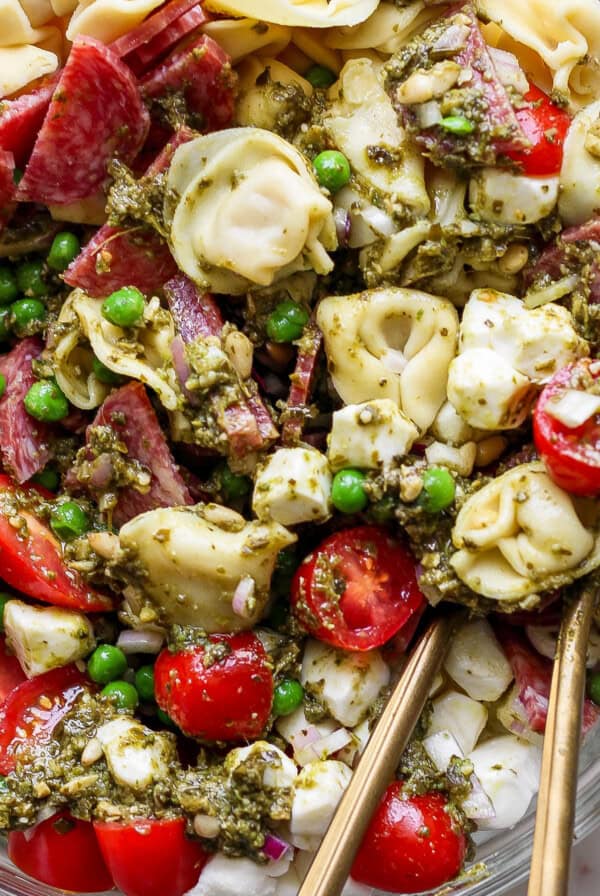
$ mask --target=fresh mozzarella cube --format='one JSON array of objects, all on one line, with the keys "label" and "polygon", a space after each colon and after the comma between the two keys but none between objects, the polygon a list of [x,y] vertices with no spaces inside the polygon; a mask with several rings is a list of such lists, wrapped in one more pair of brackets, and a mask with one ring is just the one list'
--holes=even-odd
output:
[{"label": "fresh mozzarella cube", "polygon": [[275,878],[269,877],[263,865],[259,865],[247,858],[236,858],[217,853],[205,866],[196,885],[185,894],[185,896],[246,896],[277,896],[277,883]]},{"label": "fresh mozzarella cube", "polygon": [[455,738],[463,753],[468,753],[474,748],[487,721],[488,714],[485,706],[467,696],[456,691],[449,691],[432,701],[432,713],[428,729],[428,734],[434,734],[440,731],[449,731]]},{"label": "fresh mozzarella cube", "polygon": [[109,771],[118,784],[139,792],[150,786],[155,782],[167,778],[169,773],[169,766],[173,759],[174,749],[170,739],[164,735],[155,732],[133,719],[126,717],[115,719],[101,726],[95,735],[102,745]]},{"label": "fresh mozzarella cube", "polygon": [[587,344],[575,331],[572,317],[568,309],[552,302],[529,311],[524,311],[513,319],[512,328],[514,349],[513,356],[514,367],[536,384],[544,384],[560,369],[582,356],[588,354]]},{"label": "fresh mozzarella cube", "polygon": [[486,222],[508,224],[527,224],[536,222],[550,214],[558,200],[559,176],[543,177],[531,177],[493,168],[486,168],[471,177],[469,188],[469,201],[473,214]]},{"label": "fresh mozzarella cube", "polygon": [[276,879],[276,896],[297,896],[298,890],[301,882],[301,878],[298,875],[297,871],[293,865],[288,870],[285,875]]},{"label": "fresh mozzarella cube", "polygon": [[450,363],[448,381],[448,397],[459,413],[471,426],[485,430],[499,430],[518,427],[526,418],[537,392],[528,379],[497,353],[489,349],[483,348],[464,351]]},{"label": "fresh mozzarella cube", "polygon": [[490,702],[498,700],[506,690],[513,679],[511,667],[489,623],[485,620],[481,619],[467,622],[455,633],[445,660],[445,671],[472,699]]},{"label": "fresh mozzarella cube", "polygon": [[442,730],[423,738],[423,746],[436,767],[441,772],[446,772],[453,757],[463,758],[464,754],[455,738],[450,731]]},{"label": "fresh mozzarella cube", "polygon": [[473,440],[474,431],[459,414],[454,406],[447,400],[438,413],[432,425],[432,434],[441,442],[454,446],[461,446],[468,442]]},{"label": "fresh mozzarella cube", "polygon": [[390,670],[377,650],[353,653],[336,649],[316,640],[309,640],[306,645],[302,665],[301,682],[317,694],[320,700],[335,719],[345,726],[353,727],[361,721],[390,679]]},{"label": "fresh mozzarella cube", "polygon": [[16,655],[27,677],[31,678],[54,668],[59,667],[83,658],[95,647],[95,640],[92,626],[84,614],[52,606],[42,607],[33,606],[17,600],[9,600],[5,605],[3,617],[7,643]]},{"label": "fresh mozzarella cube", "polygon": [[426,459],[429,464],[436,466],[444,466],[454,471],[463,476],[469,476],[473,469],[477,453],[477,446],[475,442],[471,441],[459,447],[455,447],[439,442],[432,442],[425,450]]},{"label": "fresh mozzarella cube", "polygon": [[291,525],[311,521],[323,521],[330,516],[331,475],[327,460],[317,449],[302,447],[281,448],[271,455],[259,470],[256,476],[253,495],[253,509],[259,519],[266,520],[271,519],[283,525]]},{"label": "fresh mozzarella cube", "polygon": [[264,761],[264,768],[262,780],[264,786],[271,788],[291,788],[297,776],[296,764],[285,753],[275,746],[265,741],[258,741],[248,746],[234,749],[229,752],[226,759],[226,767],[230,774],[242,763],[249,759],[254,761],[258,759]]},{"label": "fresh mozzarella cube", "polygon": [[429,694],[429,698],[436,696],[442,689],[444,685],[444,677],[440,672],[435,677],[430,689]]},{"label": "fresh mozzarella cube", "polygon": [[496,830],[511,827],[517,823],[525,814],[533,796],[537,792],[541,767],[541,749],[510,735],[492,738],[475,749],[468,757],[472,761],[475,772],[485,792],[492,802],[495,812],[495,817],[487,819],[481,819],[478,824],[481,829]]},{"label": "fresh mozzarella cube", "polygon": [[400,410],[395,402],[390,399],[379,399],[359,404],[348,405],[333,414],[331,433],[328,438],[328,455],[331,468],[335,470],[350,467],[373,469],[388,465],[407,454],[418,435],[418,430],[412,421]]},{"label": "fresh mozzarella cube", "polygon": [[291,816],[290,827],[293,845],[301,849],[316,849],[328,827],[343,794],[353,774],[345,764],[336,760],[325,760],[310,763],[302,769],[296,780]]},{"label": "fresh mozzarella cube", "polygon": [[352,741],[342,750],[337,753],[337,758],[353,768],[356,757],[362,755],[371,735],[371,727],[369,719],[367,717],[352,730]]},{"label": "fresh mozzarella cube", "polygon": [[501,701],[496,705],[496,718],[511,734],[515,734],[521,739],[540,747],[543,745],[543,734],[534,731],[531,727],[523,704],[520,698],[520,686],[515,684]]}]

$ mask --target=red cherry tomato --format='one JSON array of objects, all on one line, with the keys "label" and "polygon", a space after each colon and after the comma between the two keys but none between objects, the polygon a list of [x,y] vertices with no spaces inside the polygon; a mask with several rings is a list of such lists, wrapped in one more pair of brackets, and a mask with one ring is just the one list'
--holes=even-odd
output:
[{"label": "red cherry tomato", "polygon": [[263,731],[271,710],[274,686],[271,668],[261,641],[250,631],[232,635],[212,635],[209,639],[212,644],[223,644],[229,651],[224,658],[205,664],[205,647],[200,645],[175,653],[163,649],[155,665],[155,689],[157,703],[186,734],[209,741],[237,741],[257,738]]},{"label": "red cherry tomato", "polygon": [[15,751],[22,745],[30,743],[49,743],[56,726],[77,701],[85,689],[87,681],[74,664],[52,670],[20,684],[9,693],[0,711],[0,774],[7,775],[15,766]]},{"label": "red cherry tomato", "polygon": [[183,818],[168,819],[139,819],[127,823],[117,822],[94,822],[94,827],[103,856],[117,887],[127,896],[180,896],[196,884],[208,856],[200,844],[187,838],[185,834],[185,822]]},{"label": "red cherry tomato", "polygon": [[16,656],[7,653],[5,638],[0,635],[0,707],[3,705],[9,693],[17,686],[27,679]]},{"label": "red cherry tomato", "polygon": [[562,163],[564,139],[571,122],[569,114],[554,104],[549,97],[532,84],[524,97],[527,104],[521,109],[516,109],[516,117],[531,145],[529,149],[521,151],[510,151],[505,154],[521,166],[523,174],[531,176],[548,176],[558,174]]},{"label": "red cherry tomato", "polygon": [[548,413],[549,404],[557,400],[569,389],[584,391],[591,388],[600,376],[600,365],[596,371],[597,362],[587,359],[582,360],[559,370],[544,389],[539,397],[533,416],[534,439],[537,450],[545,464],[552,479],[563,489],[577,495],[588,496],[600,494],[600,414],[595,414],[579,426],[571,429]]},{"label": "red cherry tomato", "polygon": [[89,612],[111,610],[114,606],[109,598],[92,590],[77,572],[68,568],[64,562],[60,544],[47,526],[27,510],[19,510],[19,516],[27,524],[21,528],[16,528],[10,523],[11,513],[9,500],[16,490],[16,486],[8,476],[0,475],[0,568],[2,579],[15,589],[30,597],[55,605]]},{"label": "red cherry tomato", "polygon": [[112,889],[115,885],[105,864],[91,823],[73,818],[66,812],[61,812],[37,824],[34,829],[27,832],[11,832],[8,838],[8,855],[13,863],[32,878],[54,887],[80,893],[100,892]]},{"label": "red cherry tomato", "polygon": [[466,854],[467,840],[463,831],[459,829],[447,810],[447,799],[439,793],[410,796],[403,795],[401,782],[396,781],[389,786],[370,823],[352,868],[351,875],[355,880],[370,887],[401,893],[416,893],[438,887],[455,877],[461,870]]},{"label": "red cherry tomato", "polygon": [[425,600],[418,586],[414,560],[404,545],[374,526],[362,526],[338,532],[325,539],[300,565],[293,580],[291,598],[294,611],[304,627],[316,638],[339,648],[362,651],[379,647],[395,635],[424,604]]}]

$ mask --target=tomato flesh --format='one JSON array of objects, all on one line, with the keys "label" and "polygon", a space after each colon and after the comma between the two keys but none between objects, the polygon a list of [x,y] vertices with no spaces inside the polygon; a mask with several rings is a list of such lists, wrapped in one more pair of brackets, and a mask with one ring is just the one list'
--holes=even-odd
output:
[{"label": "tomato flesh", "polygon": [[530,176],[551,176],[559,173],[562,162],[564,140],[571,121],[569,114],[554,104],[547,95],[532,84],[524,97],[527,105],[520,109],[515,110],[517,119],[531,146],[528,150],[510,151],[505,154],[521,167],[523,174]]},{"label": "tomato flesh", "polygon": [[36,825],[34,829],[26,832],[10,832],[8,839],[8,855],[13,863],[32,878],[54,887],[80,893],[102,892],[113,888],[114,883],[102,857],[92,824],[72,817],[66,812],[61,812]]},{"label": "tomato flesh", "polygon": [[15,768],[16,751],[21,747],[31,743],[49,743],[56,726],[77,702],[88,683],[74,664],[52,670],[22,683],[10,691],[0,711],[0,774],[6,775]]},{"label": "tomato flesh", "polygon": [[362,651],[379,647],[395,635],[426,602],[418,586],[414,560],[404,545],[374,526],[361,526],[338,532],[327,538],[300,565],[293,581],[291,598],[294,611],[303,626],[317,639],[343,649]]},{"label": "tomato flesh", "polygon": [[202,644],[174,653],[163,649],[155,665],[155,692],[158,705],[174,720],[184,733],[208,741],[237,741],[256,738],[263,732],[271,710],[274,686],[272,672],[262,643],[251,631],[232,635],[214,635],[209,638],[211,645],[221,645],[229,651],[223,658],[205,664],[206,650]]},{"label": "tomato flesh", "polygon": [[7,653],[6,648],[6,641],[4,636],[0,636],[0,706],[1,708],[10,692],[16,687],[25,681],[26,677],[16,656]]},{"label": "tomato flesh", "polygon": [[592,383],[600,377],[600,366],[596,369],[597,362],[585,358],[558,371],[541,393],[534,411],[533,422],[534,439],[537,450],[554,482],[570,493],[582,496],[595,496],[600,494],[600,414],[595,415],[576,428],[570,428],[548,413],[548,403],[556,400],[566,390],[578,384]]},{"label": "tomato flesh", "polygon": [[11,525],[9,513],[2,506],[3,494],[8,497],[17,490],[9,476],[0,475],[0,569],[2,579],[12,587],[32,598],[55,605],[89,612],[113,610],[112,600],[92,590],[77,572],[68,568],[64,562],[60,544],[48,527],[27,510],[19,510],[19,517],[25,521],[26,526],[18,529]]},{"label": "tomato flesh", "polygon": [[402,792],[402,783],[397,781],[390,785],[373,817],[357,854],[351,873],[355,880],[367,886],[400,893],[416,893],[438,887],[455,877],[461,870],[466,854],[467,840],[463,831],[458,828],[448,812],[446,799],[440,792],[406,797]]},{"label": "tomato flesh", "polygon": [[129,822],[93,822],[102,854],[117,887],[127,896],[180,896],[195,885],[208,856],[199,843],[185,837],[185,822],[183,818],[169,819],[142,819]]}]

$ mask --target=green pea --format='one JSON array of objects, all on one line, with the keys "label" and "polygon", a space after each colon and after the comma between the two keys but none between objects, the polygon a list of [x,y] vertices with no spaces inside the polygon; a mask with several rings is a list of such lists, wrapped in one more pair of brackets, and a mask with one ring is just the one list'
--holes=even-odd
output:
[{"label": "green pea", "polygon": [[19,293],[15,274],[13,270],[6,265],[0,265],[0,304],[3,305],[13,302],[17,297]]},{"label": "green pea", "polygon": [[268,317],[266,325],[267,334],[270,340],[279,343],[293,342],[301,337],[305,326],[310,318],[307,310],[293,300],[289,299],[278,304]]},{"label": "green pea", "polygon": [[123,377],[109,368],[95,356],[93,359],[92,366],[93,372],[96,378],[101,382],[108,385],[118,385],[123,381]]},{"label": "green pea", "polygon": [[0,311],[0,342],[6,342],[10,336],[12,321],[12,312],[10,308],[2,308]]},{"label": "green pea", "polygon": [[32,477],[32,481],[42,486],[50,491],[54,492],[58,490],[60,483],[60,477],[58,472],[51,468],[46,468]]},{"label": "green pea", "polygon": [[333,480],[331,494],[331,499],[335,508],[344,513],[355,513],[364,509],[369,501],[364,488],[366,477],[364,473],[358,469],[348,468],[336,473]]},{"label": "green pea", "polygon": [[220,483],[220,487],[226,500],[234,500],[243,498],[249,494],[252,486],[252,482],[248,476],[235,474],[226,462],[218,466],[218,475]]},{"label": "green pea", "polygon": [[474,123],[465,117],[456,115],[458,116],[449,116],[442,119],[439,123],[444,130],[459,136],[466,136],[472,133],[475,129]]},{"label": "green pea", "polygon": [[154,676],[154,667],[151,665],[143,665],[135,672],[135,686],[141,699],[146,701],[150,701],[154,700],[155,693]]},{"label": "green pea", "polygon": [[425,472],[423,476],[423,489],[419,498],[419,502],[427,512],[433,513],[437,513],[445,509],[453,503],[455,495],[455,484],[454,479],[451,474],[446,468],[440,467],[430,467]]},{"label": "green pea", "polygon": [[272,710],[275,717],[286,716],[290,714],[301,705],[304,695],[304,690],[301,684],[297,680],[289,678],[284,678],[275,686]]},{"label": "green pea", "polygon": [[589,675],[587,685],[587,692],[589,697],[595,704],[600,705],[600,673],[597,672]]},{"label": "green pea", "polygon": [[52,511],[50,518],[50,525],[57,537],[64,541],[69,541],[86,533],[90,527],[90,521],[88,515],[78,503],[74,501],[68,501],[61,504]]},{"label": "green pea", "polygon": [[57,422],[69,415],[69,403],[58,385],[52,380],[39,380],[31,386],[24,398],[24,406],[28,413],[36,419],[42,422]]},{"label": "green pea", "polygon": [[169,715],[159,708],[157,710],[157,717],[160,722],[167,727],[172,728],[177,727]]},{"label": "green pea", "polygon": [[136,688],[131,684],[122,680],[114,680],[109,683],[102,689],[101,694],[107,697],[120,709],[135,710],[139,703],[139,697]]},{"label": "green pea", "polygon": [[57,234],[53,241],[47,257],[47,262],[50,268],[59,272],[64,271],[79,253],[80,249],[80,245],[78,237],[70,231],[65,231]]},{"label": "green pea", "polygon": [[4,625],[3,621],[4,611],[6,605],[9,601],[14,599],[13,595],[7,592],[0,592],[0,632],[4,632]]},{"label": "green pea", "polygon": [[47,312],[46,307],[42,301],[36,298],[26,298],[15,301],[10,307],[12,314],[12,320],[13,326],[18,335],[25,331],[31,324],[44,322]]},{"label": "green pea", "polygon": [[47,286],[44,280],[44,264],[42,260],[37,259],[23,262],[17,267],[16,274],[16,279],[19,290],[29,297],[38,297],[47,294]]},{"label": "green pea", "polygon": [[319,184],[331,193],[336,193],[346,185],[347,185],[351,177],[351,170],[348,160],[341,152],[334,150],[327,150],[322,152],[314,159],[313,166]]},{"label": "green pea", "polygon": [[120,678],[124,673],[127,667],[127,660],[125,654],[118,647],[108,644],[102,644],[95,649],[88,660],[88,674],[93,681],[99,684],[106,684]]},{"label": "green pea", "polygon": [[6,390],[6,384],[7,386],[6,377],[2,374],[0,373],[0,397],[1,399]]},{"label": "green pea", "polygon": [[330,69],[321,65],[314,65],[306,72],[305,76],[306,80],[316,89],[330,87],[337,79],[336,74]]},{"label": "green pea", "polygon": [[143,295],[136,287],[128,286],[115,291],[104,300],[101,307],[101,311],[104,318],[115,325],[122,327],[132,326],[139,322],[144,311],[145,299]]}]

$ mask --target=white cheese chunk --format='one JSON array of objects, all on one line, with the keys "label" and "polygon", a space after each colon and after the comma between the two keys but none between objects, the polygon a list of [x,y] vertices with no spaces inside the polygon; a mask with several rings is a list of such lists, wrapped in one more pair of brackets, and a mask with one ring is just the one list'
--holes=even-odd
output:
[{"label": "white cheese chunk", "polygon": [[328,457],[332,469],[337,470],[346,467],[354,467],[372,469],[388,465],[407,454],[418,435],[418,431],[415,425],[398,407],[391,399],[379,399],[368,402],[349,405],[333,414],[332,427],[328,440]]},{"label": "white cheese chunk", "polygon": [[535,398],[536,392],[525,375],[521,374],[507,361],[491,349],[480,348],[465,351],[453,360],[450,366],[448,381],[448,397],[459,413],[471,426],[486,430],[499,430],[517,427],[524,421]]},{"label": "white cheese chunk", "polygon": [[584,391],[573,389],[567,389],[556,399],[550,399],[545,403],[545,412],[569,428],[576,428],[580,426],[593,416],[600,412],[600,395],[591,394]]},{"label": "white cheese chunk", "polygon": [[473,214],[483,220],[494,223],[513,224],[526,224],[536,222],[550,214],[557,202],[559,182],[558,176],[544,177],[531,177],[493,168],[485,168],[471,178],[469,186],[469,200]]},{"label": "white cheese chunk", "polygon": [[350,781],[352,773],[345,764],[336,760],[325,760],[311,763],[304,767],[296,780],[290,824],[293,845],[301,849],[316,849],[328,827],[343,794]]},{"label": "white cheese chunk", "polygon": [[27,604],[18,600],[8,600],[4,610],[4,625],[8,644],[16,655],[26,675],[30,678],[56,668],[83,658],[95,647],[95,640],[92,626],[84,614],[53,606],[40,607]]},{"label": "white cheese chunk", "polygon": [[157,781],[167,777],[169,773],[169,764],[173,759],[174,748],[171,741],[167,736],[155,732],[130,717],[121,717],[106,723],[97,730],[96,736],[102,745],[109,771],[116,782],[139,793]]},{"label": "white cheese chunk", "polygon": [[511,667],[490,625],[486,620],[480,619],[467,622],[458,629],[452,640],[445,661],[445,669],[449,676],[473,699],[491,702],[499,699],[506,690],[513,679]]},{"label": "white cheese chunk", "polygon": [[427,734],[431,735],[441,731],[449,731],[455,739],[463,753],[468,753],[473,750],[486,724],[488,715],[487,710],[482,704],[457,691],[449,691],[432,701],[432,712]]},{"label": "white cheese chunk", "polygon": [[351,652],[339,650],[316,640],[309,640],[306,645],[302,666],[301,680],[303,685],[309,685],[311,690],[318,694],[319,699],[335,719],[345,726],[353,727],[361,721],[383,688],[389,683],[390,670],[377,650],[361,652]]},{"label": "white cheese chunk", "polygon": [[281,448],[271,455],[259,470],[256,477],[253,495],[253,509],[259,519],[266,520],[271,519],[284,525],[294,525],[302,522],[323,521],[330,516],[331,475],[326,458],[316,449],[304,447]]},{"label": "white cheese chunk", "polygon": [[472,761],[475,772],[484,790],[492,802],[496,814],[494,818],[480,820],[479,825],[481,829],[497,830],[514,826],[525,815],[532,798],[538,789],[541,764],[541,749],[510,735],[493,738],[475,749],[468,757]]},{"label": "white cheese chunk", "polygon": [[277,896],[277,884],[276,879],[269,877],[266,872],[265,867],[257,864],[250,859],[225,856],[221,853],[217,853],[205,866],[198,882],[185,896],[248,896]]},{"label": "white cheese chunk", "polygon": [[432,425],[431,430],[436,439],[453,446],[460,446],[474,439],[474,431],[459,414],[454,406],[447,400],[438,413]]},{"label": "white cheese chunk", "polygon": [[264,763],[264,769],[262,778],[263,786],[271,788],[292,788],[297,775],[296,763],[275,746],[265,741],[258,741],[248,746],[236,748],[229,752],[226,759],[226,767],[230,774],[242,763],[249,759],[255,761],[260,758]]},{"label": "white cheese chunk", "polygon": [[462,759],[464,755],[455,737],[448,730],[441,730],[425,737],[423,741],[423,746],[436,767],[442,773],[446,772],[452,758],[455,757]]}]

